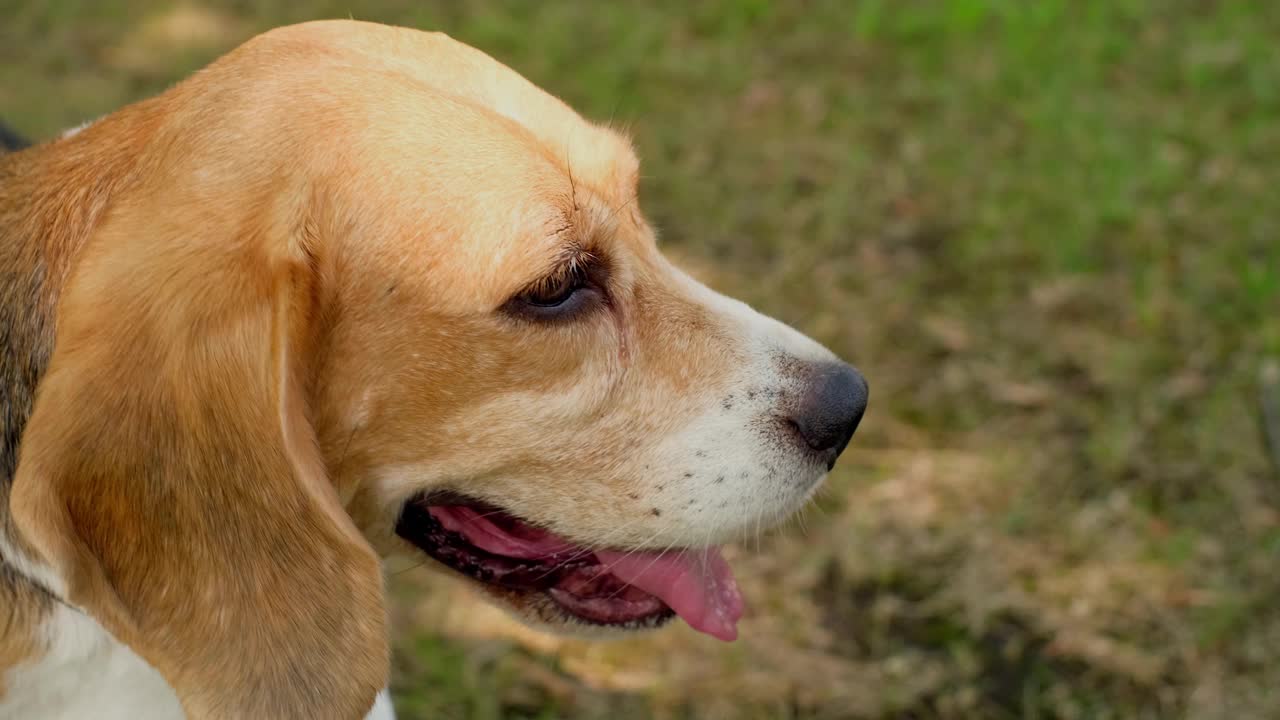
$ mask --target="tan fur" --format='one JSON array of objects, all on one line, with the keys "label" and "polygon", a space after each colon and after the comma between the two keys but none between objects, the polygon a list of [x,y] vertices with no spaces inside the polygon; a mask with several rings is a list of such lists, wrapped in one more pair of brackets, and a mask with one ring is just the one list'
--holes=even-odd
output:
[{"label": "tan fur", "polygon": [[[31,552],[22,534],[16,532],[9,512],[11,481],[17,461],[17,440],[29,416],[37,382],[44,369],[53,340],[53,315],[72,257],[82,245],[114,190],[130,178],[132,157],[113,152],[106,145],[82,145],[60,153],[29,152],[0,158],[0,322],[4,328],[4,357],[0,369],[4,398],[0,429],[4,445],[0,450],[0,537],[20,552]],[[48,592],[0,560],[0,649],[0,679],[8,668],[37,661],[46,649],[40,634],[54,604]],[[116,136],[129,139],[134,131],[130,124],[114,119],[107,125]]]},{"label": "tan fur", "polygon": [[[55,350],[24,436],[11,510],[25,536],[68,582],[69,600],[86,609],[166,676],[192,717],[359,717],[386,681],[387,656],[379,563],[342,511],[323,472],[298,392],[305,381],[312,269],[298,219],[249,203],[239,194],[173,197],[213,189],[183,184],[171,190],[163,150],[182,152],[162,123],[147,123],[158,102],[124,111],[117,123],[134,122],[138,162],[152,165],[116,190],[62,291]],[[78,142],[113,145],[110,121]]]},{"label": "tan fur", "polygon": [[[500,503],[575,540],[631,547],[665,547],[701,529],[666,525],[645,482],[659,470],[659,443],[717,401],[746,352],[742,332],[661,256],[635,200],[638,162],[624,137],[596,126],[485,55],[438,35],[346,21],[288,27],[257,38],[159,97],[122,110],[76,134],[23,154],[4,167],[19,183],[0,193],[0,222],[28,241],[23,255],[6,259],[11,268],[42,262],[52,271],[36,305],[56,317],[56,340],[23,441],[10,504],[25,545],[67,581],[70,598],[162,672],[193,718],[360,717],[387,678],[387,642],[377,555],[404,548],[390,533],[398,507],[410,494],[445,486]],[[570,245],[605,259],[609,300],[600,310],[573,322],[550,325],[515,320],[499,310],[508,299],[552,270]],[[27,647],[16,637],[0,647],[0,671]]]}]

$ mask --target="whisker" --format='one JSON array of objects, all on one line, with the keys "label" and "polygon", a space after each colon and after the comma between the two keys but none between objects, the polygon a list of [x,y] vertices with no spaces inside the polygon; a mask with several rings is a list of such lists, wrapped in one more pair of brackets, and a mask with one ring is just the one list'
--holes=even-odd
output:
[{"label": "whisker", "polygon": [[633,196],[613,210],[611,214],[606,217],[605,222],[607,223],[613,221],[620,213],[620,212],[637,201],[637,196]]},{"label": "whisker", "polygon": [[[656,554],[647,566],[638,574],[641,576],[648,572],[660,559],[674,547],[674,543],[670,543],[660,552]],[[626,589],[628,584],[623,583],[623,586],[611,593],[606,599],[611,599]],[[705,561],[705,552],[704,554],[704,563]]]},{"label": "whisker", "polygon": [[550,575],[566,565],[582,558],[595,552],[611,538],[619,534],[640,520],[634,517],[633,519],[616,528],[608,533],[605,538],[598,542],[596,548],[586,547],[582,548],[569,557],[558,562],[553,565],[544,573],[535,578],[534,582],[542,579]]},{"label": "whisker", "polygon": [[[665,524],[651,535],[647,540],[628,551],[604,567],[601,572],[592,578],[592,581],[607,574],[620,562],[640,552],[644,552],[643,547],[656,538],[667,532],[673,524],[673,520],[668,520]],[[667,549],[671,548],[670,544]]]},{"label": "whisker", "polygon": [[759,554],[761,549],[760,541],[761,533],[761,526],[764,509],[763,504],[757,508],[756,519],[755,541],[756,543],[756,553]]},{"label": "whisker", "polygon": [[388,579],[397,577],[404,574],[423,567],[427,565],[428,560],[423,560],[411,566],[387,575]]},{"label": "whisker", "polygon": [[472,518],[468,518],[464,524],[470,524],[483,519],[497,515],[507,514],[504,510],[498,509],[478,514]]},{"label": "whisker", "polygon": [[334,472],[334,477],[337,481],[341,479],[341,474],[353,440],[355,435],[358,430],[358,426],[353,426],[350,434],[343,448],[343,450]]}]

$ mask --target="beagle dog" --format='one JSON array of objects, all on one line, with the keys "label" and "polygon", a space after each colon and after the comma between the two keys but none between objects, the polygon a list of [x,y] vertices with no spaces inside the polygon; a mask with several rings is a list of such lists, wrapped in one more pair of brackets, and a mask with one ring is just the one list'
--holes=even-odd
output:
[{"label": "beagle dog", "polygon": [[387,613],[380,557],[405,552],[430,556],[523,620],[551,631],[614,635],[655,627],[676,616],[710,636],[733,640],[744,603],[717,546],[784,519],[809,499],[850,439],[865,409],[868,385],[854,369],[802,334],[698,283],[663,259],[637,202],[638,163],[627,138],[590,122],[492,58],[441,35],[343,20],[285,27],[257,37],[168,91],[45,143],[0,158],[0,718],[389,718]]}]

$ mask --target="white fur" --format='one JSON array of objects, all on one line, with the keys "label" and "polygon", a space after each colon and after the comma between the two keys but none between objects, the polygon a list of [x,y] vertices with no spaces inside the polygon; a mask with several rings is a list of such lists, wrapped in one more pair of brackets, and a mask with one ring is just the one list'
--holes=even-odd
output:
[{"label": "white fur", "polygon": [[[185,717],[176,695],[159,673],[125,645],[120,643],[89,615],[60,604],[45,624],[46,652],[33,663],[14,667],[4,674],[0,696],[0,720],[180,720]],[[366,720],[395,720],[390,695],[385,689],[378,697]]]},{"label": "white fur", "polygon": [[61,135],[62,139],[70,138],[76,135],[86,128],[93,124],[96,120],[86,121],[64,131]]},{"label": "white fur", "polygon": [[828,468],[778,434],[769,419],[776,416],[780,398],[802,391],[803,379],[781,373],[779,362],[822,363],[839,362],[830,350],[796,330],[751,308],[746,304],[716,292],[678,271],[685,281],[687,292],[737,330],[744,361],[724,392],[712,398],[704,412],[658,445],[652,467],[662,469],[646,478],[643,495],[661,514],[661,542],[692,547],[757,534],[804,505],[824,480]]},{"label": "white fur", "polygon": [[394,720],[395,716],[391,698],[388,690],[385,690],[378,695],[374,706],[366,718],[366,720]]},{"label": "white fur", "polygon": [[50,567],[43,563],[34,561],[19,550],[4,533],[0,531],[0,561],[14,568],[19,573],[30,579],[59,597],[64,597],[67,592],[66,584],[61,577]]},{"label": "white fur", "polygon": [[47,652],[33,664],[19,666],[8,671],[4,679],[5,693],[0,696],[0,720],[40,719],[51,720],[171,720],[184,717],[177,697],[157,672],[126,646],[118,642],[93,618],[60,604],[44,628],[47,634]]},{"label": "white fur", "polygon": [[[89,615],[66,604],[58,603],[41,628],[44,637],[36,660],[10,668],[0,676],[0,720],[182,720],[185,716],[175,693],[156,670],[124,644],[119,642],[99,623]],[[56,596],[65,597],[67,583],[51,568],[28,558],[0,533],[0,560],[37,582]],[[383,690],[365,720],[394,720],[394,712],[388,691]]]}]

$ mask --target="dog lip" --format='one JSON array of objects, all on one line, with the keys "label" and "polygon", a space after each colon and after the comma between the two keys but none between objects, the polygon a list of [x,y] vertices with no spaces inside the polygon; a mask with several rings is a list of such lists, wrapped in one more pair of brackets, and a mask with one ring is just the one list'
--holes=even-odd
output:
[{"label": "dog lip", "polygon": [[[463,497],[443,493],[415,499],[406,504],[396,526],[397,534],[437,561],[476,582],[521,594],[542,593],[568,616],[595,625],[623,627],[652,627],[676,614],[656,596],[624,583],[607,572],[593,552],[574,547],[558,552],[523,558],[492,553],[474,544],[461,533],[450,530],[431,512],[432,503],[447,498],[456,504]],[[479,503],[469,503],[469,507],[487,512],[502,512]]]},{"label": "dog lip", "polygon": [[[396,525],[396,533],[431,557],[478,582],[511,591],[543,593],[565,613],[589,623],[616,626],[634,626],[675,612],[695,629],[729,642],[737,637],[736,625],[743,613],[743,603],[731,570],[716,547],[695,550],[670,550],[659,553],[631,550],[614,551],[578,545],[549,531],[534,526],[502,510],[478,502],[456,504],[460,496],[433,494],[407,502]],[[433,505],[446,497],[455,505]]]},{"label": "dog lip", "polygon": [[499,510],[469,505],[435,505],[427,508],[446,529],[459,534],[468,542],[494,555],[523,559],[540,559],[576,552],[584,555],[592,552],[586,548]]},{"label": "dog lip", "polygon": [[595,563],[594,555],[577,552],[567,552],[531,558],[520,558],[491,553],[473,544],[460,533],[448,529],[430,510],[431,506],[418,502],[410,502],[405,507],[396,525],[396,533],[422,551],[443,564],[477,581],[514,590],[545,590],[555,585],[563,574]]}]

